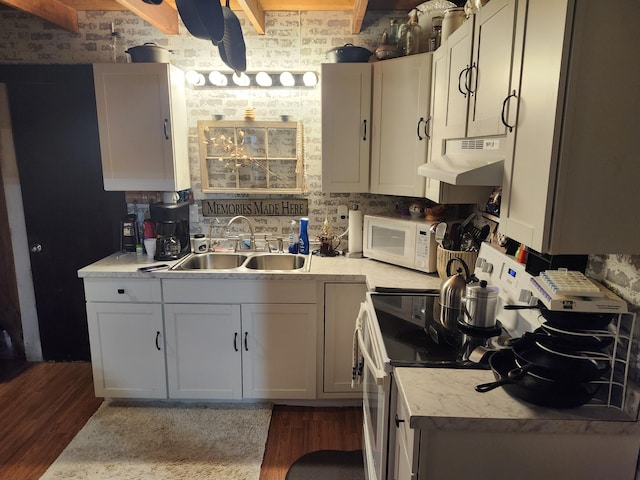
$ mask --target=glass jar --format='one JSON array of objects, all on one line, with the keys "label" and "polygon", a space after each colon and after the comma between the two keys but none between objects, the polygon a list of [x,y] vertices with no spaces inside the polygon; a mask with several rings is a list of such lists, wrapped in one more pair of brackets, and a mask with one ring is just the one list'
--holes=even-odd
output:
[{"label": "glass jar", "polygon": [[422,34],[422,30],[418,22],[417,10],[413,10],[408,24],[407,23],[406,40],[406,55],[412,55],[420,53],[420,47]]},{"label": "glass jar", "polygon": [[463,7],[457,7],[455,8],[447,9],[442,20],[441,41],[445,41],[449,36],[452,33],[463,24],[467,17]]},{"label": "glass jar", "polygon": [[436,50],[440,47],[441,43],[442,35],[442,17],[438,16],[432,19],[432,32],[429,38],[428,43],[428,51],[432,52]]}]

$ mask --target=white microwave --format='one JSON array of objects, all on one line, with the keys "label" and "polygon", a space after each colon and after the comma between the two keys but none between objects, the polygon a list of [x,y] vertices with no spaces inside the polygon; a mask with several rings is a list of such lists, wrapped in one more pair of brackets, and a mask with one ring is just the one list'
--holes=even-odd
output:
[{"label": "white microwave", "polygon": [[394,216],[372,215],[365,215],[363,229],[363,256],[376,260],[428,273],[436,272],[437,256],[437,244],[431,228],[437,222]]}]

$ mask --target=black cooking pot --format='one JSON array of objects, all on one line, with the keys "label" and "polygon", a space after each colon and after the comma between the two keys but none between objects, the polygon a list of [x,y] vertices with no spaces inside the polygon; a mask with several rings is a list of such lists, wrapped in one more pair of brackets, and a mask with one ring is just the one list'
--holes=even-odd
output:
[{"label": "black cooking pot", "polygon": [[562,328],[576,328],[586,330],[592,330],[605,329],[617,314],[615,313],[599,313],[564,311],[549,310],[543,303],[539,302],[535,306],[523,305],[506,305],[502,308],[506,310],[515,310],[532,309],[539,310],[544,319],[552,325]]},{"label": "black cooking pot", "polygon": [[509,348],[493,352],[489,360],[489,364],[497,381],[475,386],[475,390],[483,394],[501,386],[510,396],[536,405],[555,408],[573,408],[581,406],[590,401],[597,391],[599,386],[587,383],[571,382],[567,383],[561,382],[528,372],[522,375],[509,377],[509,373],[517,367],[514,354]]},{"label": "black cooking pot", "polygon": [[373,53],[369,50],[363,47],[355,46],[349,43],[339,47],[336,47],[326,52],[326,57],[329,61],[334,63],[353,62],[368,62]]},{"label": "black cooking pot", "polygon": [[224,34],[221,41],[212,43],[218,46],[220,56],[223,62],[238,74],[246,70],[246,47],[239,20],[235,13],[229,7],[229,0],[227,0],[225,5],[222,9],[224,20]]},{"label": "black cooking pot", "polygon": [[170,55],[173,51],[164,48],[154,43],[149,42],[142,45],[129,48],[125,52],[131,56],[131,60],[135,63],[139,62],[162,63],[170,63]]}]

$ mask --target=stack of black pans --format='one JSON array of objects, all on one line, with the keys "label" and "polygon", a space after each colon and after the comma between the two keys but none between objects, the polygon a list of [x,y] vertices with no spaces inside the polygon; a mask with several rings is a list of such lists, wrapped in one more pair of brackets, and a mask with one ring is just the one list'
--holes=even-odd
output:
[{"label": "stack of black pans", "polygon": [[501,386],[512,396],[537,405],[559,408],[573,408],[587,403],[593,398],[602,382],[598,382],[609,373],[613,362],[609,348],[615,337],[606,329],[616,314],[606,314],[550,311],[545,309],[541,311],[546,321],[537,329],[509,342],[510,347],[493,353],[488,361],[497,381],[477,386],[476,391],[485,392]]}]

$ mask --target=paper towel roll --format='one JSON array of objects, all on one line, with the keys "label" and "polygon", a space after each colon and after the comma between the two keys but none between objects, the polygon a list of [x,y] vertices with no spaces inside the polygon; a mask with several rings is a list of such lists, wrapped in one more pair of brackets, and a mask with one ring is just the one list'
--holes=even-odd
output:
[{"label": "paper towel roll", "polygon": [[348,252],[351,254],[362,252],[363,248],[362,240],[363,238],[363,216],[361,211],[357,210],[349,210],[348,215]]}]

